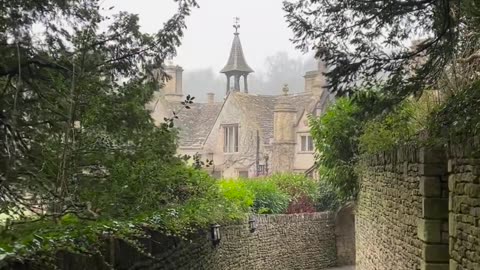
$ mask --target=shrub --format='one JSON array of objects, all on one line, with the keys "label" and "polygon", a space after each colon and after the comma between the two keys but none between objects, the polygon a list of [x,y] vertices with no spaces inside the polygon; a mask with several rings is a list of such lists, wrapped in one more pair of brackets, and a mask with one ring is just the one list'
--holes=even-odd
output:
[{"label": "shrub", "polygon": [[323,211],[334,211],[338,209],[341,205],[341,200],[337,194],[337,192],[335,188],[331,185],[325,181],[321,180],[318,183],[319,188],[318,189],[319,191],[318,196],[315,202],[315,207],[318,211],[322,212]]},{"label": "shrub", "polygon": [[270,179],[266,178],[261,179],[257,179],[243,180],[248,188],[248,189],[252,191],[254,195],[253,211],[260,214],[280,214],[285,212],[292,198],[286,192],[282,191],[276,183]]},{"label": "shrub", "polygon": [[326,182],[335,188],[341,200],[349,200],[355,197],[358,189],[358,177],[354,169],[358,152],[358,137],[362,130],[363,120],[360,113],[360,107],[348,98],[340,98],[331,106],[327,110],[323,116],[319,117],[310,117],[309,122],[311,129],[311,133],[315,143],[316,149],[316,160],[321,180]]},{"label": "shrub", "polygon": [[225,198],[227,202],[231,203],[231,207],[237,208],[237,209],[245,212],[249,212],[254,203],[255,195],[246,185],[245,181],[231,180],[222,180],[218,182],[220,190],[221,195]]},{"label": "shrub", "polygon": [[278,174],[270,177],[271,181],[275,182],[278,187],[285,192],[291,197],[291,200],[286,213],[290,214],[295,213],[316,212],[315,202],[318,197],[319,193],[319,189],[318,184],[315,180],[308,178],[301,174]]},{"label": "shrub", "polygon": [[361,153],[373,154],[382,151],[389,150],[403,143],[409,142],[418,131],[414,124],[415,104],[409,100],[405,101],[392,111],[385,115],[381,115],[365,124],[364,131],[359,138],[359,148]]},{"label": "shrub", "polygon": [[318,186],[315,180],[311,179],[307,177],[302,174],[275,174],[266,179],[268,179],[273,182],[283,191],[291,196],[293,200],[306,196],[308,198],[314,200],[318,197]]},{"label": "shrub", "polygon": [[445,103],[438,107],[436,111],[429,116],[428,123],[429,130],[433,136],[435,136],[445,142],[449,140],[460,144],[464,138],[476,136],[480,133],[480,115],[479,111],[480,105],[480,80],[473,83],[472,85],[447,99]]}]

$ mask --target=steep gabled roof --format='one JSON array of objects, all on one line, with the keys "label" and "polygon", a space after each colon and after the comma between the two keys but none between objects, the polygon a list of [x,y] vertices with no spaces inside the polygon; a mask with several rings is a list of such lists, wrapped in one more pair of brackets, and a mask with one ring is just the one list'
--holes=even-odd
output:
[{"label": "steep gabled roof", "polygon": [[254,72],[252,68],[249,67],[245,59],[242,47],[238,33],[235,33],[229,58],[227,63],[225,67],[220,71],[222,73],[235,72],[240,72],[249,73]]},{"label": "steep gabled roof", "polygon": [[[177,112],[178,119],[174,122],[179,131],[179,146],[182,148],[201,148],[204,144],[222,110],[224,103],[215,103],[211,104],[199,103],[192,104],[190,109],[183,109],[183,106],[177,102],[169,102],[170,110]],[[235,106],[249,119],[258,126],[259,131],[264,144],[270,144],[273,138],[274,122],[274,107],[278,100],[285,96],[255,95],[238,92],[231,92],[227,98],[232,100],[230,104]],[[293,107],[297,109],[297,123],[301,119],[305,112],[310,113],[319,101],[318,98],[308,93],[301,93],[303,94],[292,95],[288,97]]]},{"label": "steep gabled roof", "polygon": [[190,109],[185,109],[179,102],[169,104],[172,110],[173,111],[177,112],[178,119],[175,120],[175,125],[179,131],[179,146],[182,148],[198,148],[202,147],[211,129],[212,129],[216,119],[222,107],[222,103],[215,103],[211,104],[201,103],[195,103],[190,105]]},{"label": "steep gabled roof", "polygon": [[[234,92],[228,97],[234,99],[233,102],[241,109],[248,119],[257,123],[260,132],[263,139],[263,143],[269,144],[273,138],[274,122],[274,108],[277,101],[284,96],[253,95],[239,92]],[[308,108],[315,99],[311,94],[305,93],[289,96],[289,101],[297,110],[297,119],[301,118],[306,108]]]}]

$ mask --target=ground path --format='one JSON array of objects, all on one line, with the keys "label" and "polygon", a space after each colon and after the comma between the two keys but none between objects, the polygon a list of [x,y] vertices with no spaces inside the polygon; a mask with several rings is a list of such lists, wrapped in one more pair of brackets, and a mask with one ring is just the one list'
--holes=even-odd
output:
[{"label": "ground path", "polygon": [[355,266],[343,266],[345,267],[331,268],[327,270],[355,270]]}]

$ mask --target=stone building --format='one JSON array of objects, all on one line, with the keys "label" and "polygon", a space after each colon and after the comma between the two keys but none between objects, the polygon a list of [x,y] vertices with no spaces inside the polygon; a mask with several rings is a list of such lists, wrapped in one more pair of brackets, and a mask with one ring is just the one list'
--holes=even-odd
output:
[{"label": "stone building", "polygon": [[174,65],[167,66],[166,71],[172,77],[156,94],[150,106],[154,120],[159,123],[166,117],[170,117],[173,110],[179,115],[175,123],[179,130],[178,153],[190,155],[200,154],[203,159],[213,160],[213,166],[209,168],[215,177],[254,177],[279,172],[313,173],[314,157],[314,147],[308,124],[308,114],[320,115],[332,99],[331,95],[323,89],[325,82],[322,71],[326,68],[320,63],[318,70],[307,72],[305,76],[305,89],[303,93],[291,95],[287,85],[278,90],[278,95],[257,95],[248,89],[248,75],[254,71],[247,63],[243,51],[238,31],[236,30],[227,64],[220,72],[226,75],[226,97],[215,98],[214,93],[207,93],[207,103],[195,103],[188,109],[182,109],[181,101],[185,98],[182,87],[182,68]]}]

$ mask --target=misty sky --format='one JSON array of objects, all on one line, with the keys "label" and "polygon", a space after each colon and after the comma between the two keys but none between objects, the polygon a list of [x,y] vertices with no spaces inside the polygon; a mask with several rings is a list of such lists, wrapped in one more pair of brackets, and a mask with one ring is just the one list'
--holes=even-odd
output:
[{"label": "misty sky", "polygon": [[[286,51],[290,57],[307,59],[300,51],[296,50],[289,40],[292,36],[292,32],[288,28],[284,18],[281,0],[198,0],[201,9],[195,9],[187,22],[188,27],[182,45],[178,51],[178,56],[174,59],[175,63],[183,66],[186,71],[196,69],[211,68],[217,72],[226,64],[233,37],[233,18],[237,15],[240,19],[241,27],[240,31],[243,48],[249,65],[257,72],[265,71],[265,58],[279,51]],[[149,32],[154,32],[161,28],[163,23],[175,12],[176,4],[171,0],[105,0],[104,6],[115,6],[114,11],[127,11],[131,13],[139,14],[142,30]]]}]

